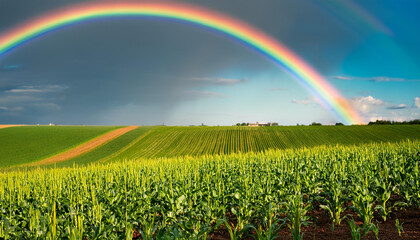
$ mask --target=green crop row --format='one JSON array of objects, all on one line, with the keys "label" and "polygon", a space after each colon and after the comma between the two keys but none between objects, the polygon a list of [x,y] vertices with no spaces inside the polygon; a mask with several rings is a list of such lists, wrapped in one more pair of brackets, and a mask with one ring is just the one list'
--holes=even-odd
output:
[{"label": "green crop row", "polygon": [[[352,216],[364,223],[361,227],[350,221],[355,238],[373,230],[376,234],[378,229],[374,217],[389,222],[393,212],[402,207],[420,208],[420,140],[399,142],[400,143],[374,143],[357,146],[343,146],[339,145],[285,150],[271,150],[259,153],[240,153],[228,155],[213,156],[143,159],[82,167],[37,170],[0,173],[0,239],[132,239],[134,234],[144,239],[204,239],[215,232],[228,231],[231,239],[240,239],[252,235],[257,239],[274,239],[279,229],[289,229],[293,239],[302,239],[302,226],[316,221],[310,214],[316,207],[331,216],[331,222],[335,225],[343,224],[344,211],[350,211]],[[167,138],[178,138],[175,133]],[[223,138],[230,139],[226,133]]]},{"label": "green crop row", "polygon": [[290,127],[281,126],[279,127],[260,127],[256,128],[248,127],[157,127],[151,130],[149,134],[128,148],[113,157],[114,160],[127,159],[132,159],[142,157],[156,157],[193,156],[220,154],[226,154],[242,152],[259,152],[270,149],[282,149],[308,147],[323,145],[333,145],[337,144],[348,145],[355,145],[373,142],[391,142],[400,141],[406,139],[420,139],[420,126],[288,126]]},{"label": "green crop row", "polygon": [[[271,149],[285,149],[339,144],[344,145],[356,145],[373,142],[394,142],[406,139],[420,139],[420,126],[302,126],[251,128],[253,127],[140,127],[121,136],[89,152],[69,160],[45,167],[58,167],[86,164],[93,162],[119,161],[125,159],[207,155],[255,152],[259,152]],[[67,150],[117,127],[47,126],[26,126],[22,127],[8,128],[0,130],[0,168],[37,161]]]}]

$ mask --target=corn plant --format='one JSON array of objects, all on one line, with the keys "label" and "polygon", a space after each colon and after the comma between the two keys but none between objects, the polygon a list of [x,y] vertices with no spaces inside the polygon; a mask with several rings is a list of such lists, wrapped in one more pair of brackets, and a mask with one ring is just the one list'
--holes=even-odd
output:
[{"label": "corn plant", "polygon": [[364,234],[367,234],[369,227],[371,224],[374,217],[374,199],[372,195],[370,194],[366,188],[362,189],[358,186],[357,186],[355,195],[353,197],[353,202],[352,200],[353,205],[351,208],[356,212],[361,219],[362,219],[363,223]]},{"label": "corn plant", "polygon": [[273,240],[277,238],[278,236],[279,231],[280,231],[282,226],[286,224],[287,220],[284,218],[282,219],[277,219],[276,221],[272,222],[264,228],[260,225],[258,229],[254,226],[251,226],[251,230],[252,228],[256,233],[258,235],[252,237],[257,240]]},{"label": "corn plant", "polygon": [[350,227],[350,229],[352,240],[360,240],[362,235],[362,228],[355,223],[354,219],[350,219],[352,220],[347,220]]},{"label": "corn plant", "polygon": [[322,199],[322,201],[326,203],[325,205],[320,205],[320,209],[321,208],[328,211],[333,222],[332,223],[332,230],[334,230],[334,228],[335,224],[340,225],[342,220],[346,217],[345,216],[341,217],[342,213],[346,208],[345,207],[345,203],[350,199],[343,193],[345,189],[341,182],[337,182],[333,181],[331,185],[327,188],[326,195],[327,196]]},{"label": "corn plant", "polygon": [[283,203],[286,209],[287,218],[290,222],[288,225],[291,231],[292,237],[295,240],[299,240],[303,238],[303,232],[301,231],[302,225],[309,225],[309,216],[306,215],[310,206],[309,204],[304,205],[303,198],[303,194],[301,194],[299,187],[296,187],[295,194],[289,197],[287,203]]},{"label": "corn plant", "polygon": [[231,224],[226,220],[224,221],[225,225],[226,229],[227,229],[231,240],[236,240],[241,239],[242,235],[244,235],[248,230],[252,229],[252,225],[249,224],[244,226],[240,228],[237,226],[233,226],[235,225]]},{"label": "corn plant", "polygon": [[374,234],[377,240],[379,240],[379,223],[376,224],[372,223],[371,224],[369,227],[369,231],[372,231]]},{"label": "corn plant", "polygon": [[263,207],[261,221],[256,228],[253,224],[251,228],[256,232],[257,236],[251,236],[257,239],[275,239],[278,234],[278,233],[283,225],[286,224],[287,220],[286,218],[279,218],[279,207],[274,204],[270,202],[269,202],[267,207]]},{"label": "corn plant", "polygon": [[398,231],[399,236],[401,236],[402,232],[404,232],[403,227],[402,228],[403,223],[400,224],[398,217],[395,221],[395,225]]},{"label": "corn plant", "polygon": [[141,226],[139,230],[140,233],[142,237],[142,239],[146,240],[150,240],[153,239],[153,235],[154,235],[158,227],[158,225],[155,221],[155,219],[156,215],[154,213],[150,213],[148,214],[144,214],[141,220],[140,219]]}]

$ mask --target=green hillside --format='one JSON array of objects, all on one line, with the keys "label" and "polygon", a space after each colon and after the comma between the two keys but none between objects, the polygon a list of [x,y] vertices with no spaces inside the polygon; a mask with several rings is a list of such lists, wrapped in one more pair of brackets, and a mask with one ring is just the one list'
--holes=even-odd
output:
[{"label": "green hillside", "polygon": [[92,162],[97,161],[105,160],[110,157],[122,150],[133,142],[137,141],[146,133],[154,127],[146,126],[144,127],[139,127],[133,130],[128,132],[117,138],[91,151],[67,161],[54,164],[54,166],[60,167],[69,166],[73,166],[73,164],[87,164]]},{"label": "green hillside", "polygon": [[93,138],[120,127],[110,126],[21,126],[19,127],[5,128],[0,130],[0,167],[4,167],[37,161],[59,153],[83,143]]},{"label": "green hillside", "polygon": [[168,157],[189,155],[194,156],[209,154],[226,154],[238,152],[257,152],[272,148],[273,149],[282,149],[308,147],[323,145],[334,145],[338,144],[349,145],[354,145],[373,142],[392,142],[399,141],[403,139],[420,139],[420,126],[416,125],[408,125],[392,126],[298,126],[260,127],[256,128],[248,127],[157,127],[153,129],[139,141],[120,153],[111,158],[112,160],[131,159],[142,157]]},{"label": "green hillside", "polygon": [[[94,162],[120,161],[126,159],[166,157],[211,155],[218,154],[227,154],[239,152],[258,152],[270,149],[284,149],[308,147],[323,145],[356,145],[373,142],[394,142],[406,139],[420,139],[420,125],[388,125],[386,126],[307,126],[251,127],[169,127],[165,126],[147,127],[140,127],[125,134],[89,152],[69,160],[50,165],[60,167],[71,166],[75,163],[79,165]],[[117,127],[46,126],[25,126],[0,130],[0,167],[4,167],[37,161],[64,151],[80,144]]]}]

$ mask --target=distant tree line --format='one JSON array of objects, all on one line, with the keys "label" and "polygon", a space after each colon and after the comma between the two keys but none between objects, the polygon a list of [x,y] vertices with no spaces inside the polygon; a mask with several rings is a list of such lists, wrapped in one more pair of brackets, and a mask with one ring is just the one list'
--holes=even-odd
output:
[{"label": "distant tree line", "polygon": [[415,119],[415,120],[399,122],[399,121],[380,120],[376,120],[375,122],[369,122],[368,125],[415,125],[420,124],[420,119]]},{"label": "distant tree line", "polygon": [[[401,121],[378,120],[377,120],[374,122],[369,122],[368,125],[419,125],[420,123],[420,119],[415,119],[415,120],[399,122]],[[317,122],[312,122],[312,123],[307,126],[322,126],[322,124]],[[251,125],[248,123],[237,123],[236,126],[246,126]],[[334,125],[339,126],[343,126],[344,124],[340,122],[338,122]],[[297,124],[297,126],[306,126],[303,124]]]},{"label": "distant tree line", "polygon": [[297,123],[296,126],[322,126],[322,124],[321,123],[313,122],[312,123],[308,125],[302,124]]}]

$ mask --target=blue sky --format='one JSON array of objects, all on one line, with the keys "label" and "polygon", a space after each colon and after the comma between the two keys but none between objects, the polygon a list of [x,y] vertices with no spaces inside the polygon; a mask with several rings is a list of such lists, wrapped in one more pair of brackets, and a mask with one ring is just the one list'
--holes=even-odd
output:
[{"label": "blue sky", "polygon": [[[0,58],[0,124],[46,124],[52,122],[59,124],[125,124],[148,125],[158,124],[177,125],[232,125],[238,122],[277,122],[282,125],[308,124],[312,122],[331,124],[340,121],[329,111],[320,106],[314,97],[283,69],[260,54],[224,36],[188,25],[167,21],[159,21],[140,19],[112,19],[92,22],[71,26],[43,36],[24,45]],[[402,121],[420,118],[420,29],[418,29],[420,1],[353,1],[265,0],[259,1],[243,0],[185,1],[236,17],[262,30],[287,46],[323,75],[327,80],[345,96],[366,122],[382,119]],[[27,20],[39,15],[81,1],[56,1],[50,0],[28,1],[19,0],[13,1],[0,0],[0,34]]]}]

